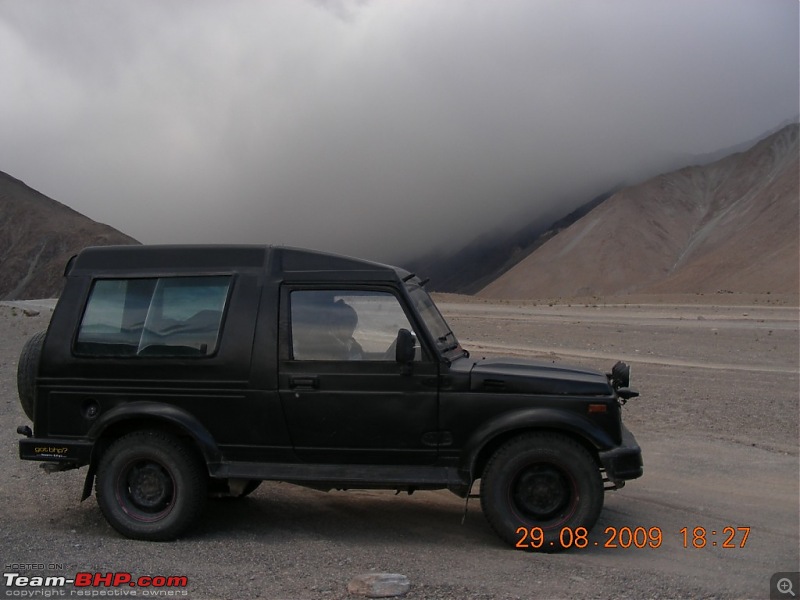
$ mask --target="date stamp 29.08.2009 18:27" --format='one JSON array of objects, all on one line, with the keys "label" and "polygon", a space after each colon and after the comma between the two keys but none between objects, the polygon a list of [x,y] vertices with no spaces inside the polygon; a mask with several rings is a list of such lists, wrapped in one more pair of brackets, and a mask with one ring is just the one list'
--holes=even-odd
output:
[{"label": "date stamp 29.08.2009 18:27", "polygon": [[[622,549],[660,548],[665,540],[664,532],[661,527],[619,527],[609,526],[604,529],[605,538],[598,540],[591,539],[585,527],[572,528],[564,526],[559,533],[559,540],[561,548],[577,548],[596,547]],[[677,533],[678,539],[684,549],[722,548],[729,549],[745,548],[751,528],[742,526],[728,526],[711,529],[700,526],[681,528]],[[555,546],[555,542],[547,542],[542,528],[536,527],[529,528],[521,526],[515,531],[519,537],[515,547],[521,549],[546,549],[546,545]]]}]

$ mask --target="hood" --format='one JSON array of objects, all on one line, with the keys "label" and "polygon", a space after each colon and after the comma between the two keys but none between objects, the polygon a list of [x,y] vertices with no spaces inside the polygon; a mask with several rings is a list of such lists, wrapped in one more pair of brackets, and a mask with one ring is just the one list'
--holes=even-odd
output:
[{"label": "hood", "polygon": [[502,393],[517,393],[543,395],[586,396],[613,396],[613,390],[606,375],[597,371],[542,362],[507,358],[494,358],[477,361],[471,370],[470,381],[470,389],[474,391],[484,391]]}]

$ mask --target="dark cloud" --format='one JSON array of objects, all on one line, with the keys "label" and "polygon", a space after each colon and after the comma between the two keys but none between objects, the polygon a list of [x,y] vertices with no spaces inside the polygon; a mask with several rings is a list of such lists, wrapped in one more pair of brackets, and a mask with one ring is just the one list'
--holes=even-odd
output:
[{"label": "dark cloud", "polygon": [[311,246],[390,260],[457,243],[487,230],[570,209],[621,182],[630,182],[682,165],[681,161],[757,137],[798,115],[798,3],[793,0],[615,0],[455,2],[227,2],[195,1],[112,3],[91,0],[64,2],[0,2],[0,169],[82,212],[147,242],[263,242]]}]

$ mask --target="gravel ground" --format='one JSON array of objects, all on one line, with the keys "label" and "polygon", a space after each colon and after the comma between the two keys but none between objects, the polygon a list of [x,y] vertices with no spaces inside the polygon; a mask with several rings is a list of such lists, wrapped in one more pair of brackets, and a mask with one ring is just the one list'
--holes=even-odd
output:
[{"label": "gravel ground", "polygon": [[[46,475],[33,463],[18,460],[16,425],[27,423],[16,398],[16,361],[24,340],[47,325],[49,304],[37,304],[38,315],[26,316],[31,304],[0,305],[0,416],[0,459],[4,475],[0,489],[0,545],[5,572],[22,572],[19,563],[35,566],[28,574],[72,576],[77,572],[130,572],[135,576],[188,576],[187,589],[148,590],[191,599],[237,598],[348,599],[347,582],[359,573],[388,572],[407,574],[412,584],[407,599],[616,598],[767,598],[772,573],[800,570],[798,523],[798,309],[765,298],[717,306],[698,302],[675,304],[532,304],[490,303],[445,296],[439,304],[464,345],[476,356],[510,354],[608,369],[620,357],[633,364],[634,385],[643,395],[628,402],[624,418],[643,448],[646,476],[609,495],[588,549],[552,555],[520,553],[502,545],[482,516],[478,500],[470,500],[463,526],[464,501],[446,492],[420,492],[411,496],[371,491],[324,493],[279,483],[265,483],[247,500],[211,502],[202,523],[188,537],[172,543],[137,542],[121,538],[105,523],[93,498],[78,503],[85,470]],[[605,542],[623,527],[661,528],[664,543],[658,548],[605,548]],[[707,546],[683,548],[682,528],[706,527]],[[734,549],[722,549],[725,527],[735,528]],[[145,588],[102,590],[144,596]],[[746,544],[742,547],[742,528],[751,528]],[[21,591],[3,588],[2,597]]]}]

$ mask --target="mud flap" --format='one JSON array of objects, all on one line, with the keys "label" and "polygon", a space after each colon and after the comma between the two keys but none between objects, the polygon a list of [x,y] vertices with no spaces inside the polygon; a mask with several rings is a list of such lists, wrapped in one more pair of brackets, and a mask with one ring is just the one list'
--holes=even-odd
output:
[{"label": "mud flap", "polygon": [[82,495],[80,501],[82,502],[91,496],[95,477],[95,470],[94,462],[91,462],[84,483]]}]

